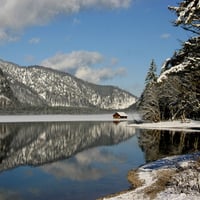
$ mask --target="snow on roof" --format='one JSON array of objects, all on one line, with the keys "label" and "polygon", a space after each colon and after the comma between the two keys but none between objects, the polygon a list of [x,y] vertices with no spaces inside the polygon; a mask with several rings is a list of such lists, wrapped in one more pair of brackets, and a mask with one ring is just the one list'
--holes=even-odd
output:
[{"label": "snow on roof", "polygon": [[125,112],[116,112],[115,115],[117,113],[118,115],[123,116],[128,116]]}]

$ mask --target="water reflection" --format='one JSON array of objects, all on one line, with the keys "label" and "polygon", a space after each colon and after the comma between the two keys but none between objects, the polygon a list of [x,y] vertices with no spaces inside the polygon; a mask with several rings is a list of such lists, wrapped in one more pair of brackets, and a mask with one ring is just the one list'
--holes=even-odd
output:
[{"label": "water reflection", "polygon": [[100,149],[90,149],[86,151],[79,153],[71,159],[65,160],[61,162],[55,162],[51,164],[43,166],[42,168],[46,173],[50,174],[59,179],[68,179],[78,181],[97,180],[109,174],[109,175],[117,172],[117,167],[115,166],[115,162],[119,163],[121,162],[125,162],[126,158],[121,155],[116,155],[112,152]]},{"label": "water reflection", "polygon": [[145,154],[145,158],[147,162],[152,161],[168,156],[173,155],[177,155],[191,153],[200,150],[200,135],[199,133],[189,132],[180,131],[180,132],[171,131],[151,130],[141,130],[139,135],[138,133],[138,141],[141,148]]},{"label": "water reflection", "polygon": [[126,178],[128,171],[141,165],[154,160],[171,155],[183,154],[200,150],[200,137],[199,133],[187,133],[181,132],[137,130],[127,126],[126,122],[115,124],[111,122],[59,122],[55,123],[14,123],[0,124],[0,199],[18,199],[41,200],[46,199],[50,200],[57,199],[65,199],[76,200],[85,199],[90,200],[94,199],[129,188],[129,184]]},{"label": "water reflection", "polygon": [[126,178],[128,170],[144,163],[143,154],[138,145],[135,129],[128,127],[126,122],[115,124],[111,122],[59,122],[55,123],[14,123],[0,124],[0,199],[16,199],[42,200],[46,199],[51,200],[57,199],[64,200],[64,199],[77,200],[83,199],[92,200],[128,188],[129,184]]},{"label": "water reflection", "polygon": [[[16,167],[20,165],[40,165],[62,159],[68,158],[84,150],[94,147],[104,145],[113,145],[128,139],[135,134],[134,130],[128,128],[124,122],[117,125],[109,122],[92,122],[94,123],[86,122],[73,122],[67,123],[65,122],[57,123],[32,123],[0,124],[0,171]],[[80,155],[76,157],[76,162],[89,162],[89,159],[97,158],[103,160],[110,159],[113,155],[101,155],[102,152],[93,151],[91,155]],[[59,166],[58,169],[62,171],[63,166]],[[47,172],[51,168],[46,168]],[[69,167],[73,167],[72,163]]]}]

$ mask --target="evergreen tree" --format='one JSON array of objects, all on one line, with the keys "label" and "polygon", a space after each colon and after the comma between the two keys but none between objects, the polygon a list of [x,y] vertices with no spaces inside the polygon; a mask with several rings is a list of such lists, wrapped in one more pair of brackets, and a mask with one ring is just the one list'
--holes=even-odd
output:
[{"label": "evergreen tree", "polygon": [[160,121],[160,115],[158,97],[158,92],[156,84],[157,78],[156,72],[157,68],[154,60],[153,58],[150,64],[149,70],[146,77],[145,81],[146,85],[144,90],[139,100],[138,104],[139,110],[140,110],[142,114],[144,119],[147,120],[153,121],[155,122]]},{"label": "evergreen tree", "polygon": [[146,85],[145,89],[139,101],[140,111],[142,113],[143,119],[148,120],[155,122],[161,121],[160,120],[160,114],[159,103],[159,99],[158,92],[159,92],[157,87],[156,84],[153,83],[151,84]]},{"label": "evergreen tree", "polygon": [[176,7],[170,6],[169,9],[175,12],[178,17],[175,21],[174,24],[177,26],[181,25],[182,27],[183,28],[197,34],[200,34],[200,0],[185,0],[177,4],[180,6]]},{"label": "evergreen tree", "polygon": [[175,52],[173,56],[165,61],[162,67],[160,76],[157,79],[156,72],[155,62],[152,60],[150,67],[145,80],[146,84],[145,88],[139,100],[138,105],[139,110],[143,115],[144,119],[154,121],[173,119],[185,119],[185,117],[189,118],[198,119],[200,118],[200,0],[185,0],[180,3],[178,7],[169,7],[170,10],[175,11],[178,17],[174,23],[177,26],[182,26],[186,30],[192,31],[196,36],[192,37],[187,41],[182,44],[182,48],[178,51]]},{"label": "evergreen tree", "polygon": [[146,77],[145,81],[146,85],[150,83],[156,82],[157,78],[156,72],[157,70],[156,64],[154,60],[153,58],[150,64],[149,70]]}]

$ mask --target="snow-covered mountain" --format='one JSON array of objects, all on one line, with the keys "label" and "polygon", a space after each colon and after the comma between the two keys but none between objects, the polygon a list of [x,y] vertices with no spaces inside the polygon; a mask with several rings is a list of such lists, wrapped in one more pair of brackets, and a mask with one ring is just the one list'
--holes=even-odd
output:
[{"label": "snow-covered mountain", "polygon": [[93,84],[79,79],[67,73],[62,72],[54,70],[49,68],[38,66],[22,67],[12,63],[0,60],[0,68],[3,72],[9,82],[14,95],[22,105],[40,106],[61,107],[72,107],[89,108],[93,107],[99,109],[123,109],[127,108],[132,105],[136,102],[136,97],[128,92],[121,89],[117,87],[111,86],[102,86]]},{"label": "snow-covered mountain", "polygon": [[9,82],[5,76],[4,75],[1,69],[0,70],[0,107],[8,108],[12,108],[16,106],[17,105],[19,105],[19,103],[17,99],[14,95],[12,90],[11,90]]}]

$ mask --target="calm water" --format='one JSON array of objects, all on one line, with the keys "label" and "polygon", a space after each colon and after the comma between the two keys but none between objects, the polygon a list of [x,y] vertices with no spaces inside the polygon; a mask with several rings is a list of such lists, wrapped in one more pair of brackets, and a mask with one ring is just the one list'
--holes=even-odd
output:
[{"label": "calm water", "polygon": [[155,131],[137,130],[127,126],[127,122],[122,122],[118,124],[111,122],[66,122],[54,123],[50,122],[48,123],[6,123],[0,124],[0,199],[30,200],[34,199],[63,200],[95,199],[130,187],[126,177],[129,170],[137,167],[143,164],[166,156],[186,153],[196,151],[200,149],[199,143],[200,139],[199,133],[192,133],[161,131]]}]

